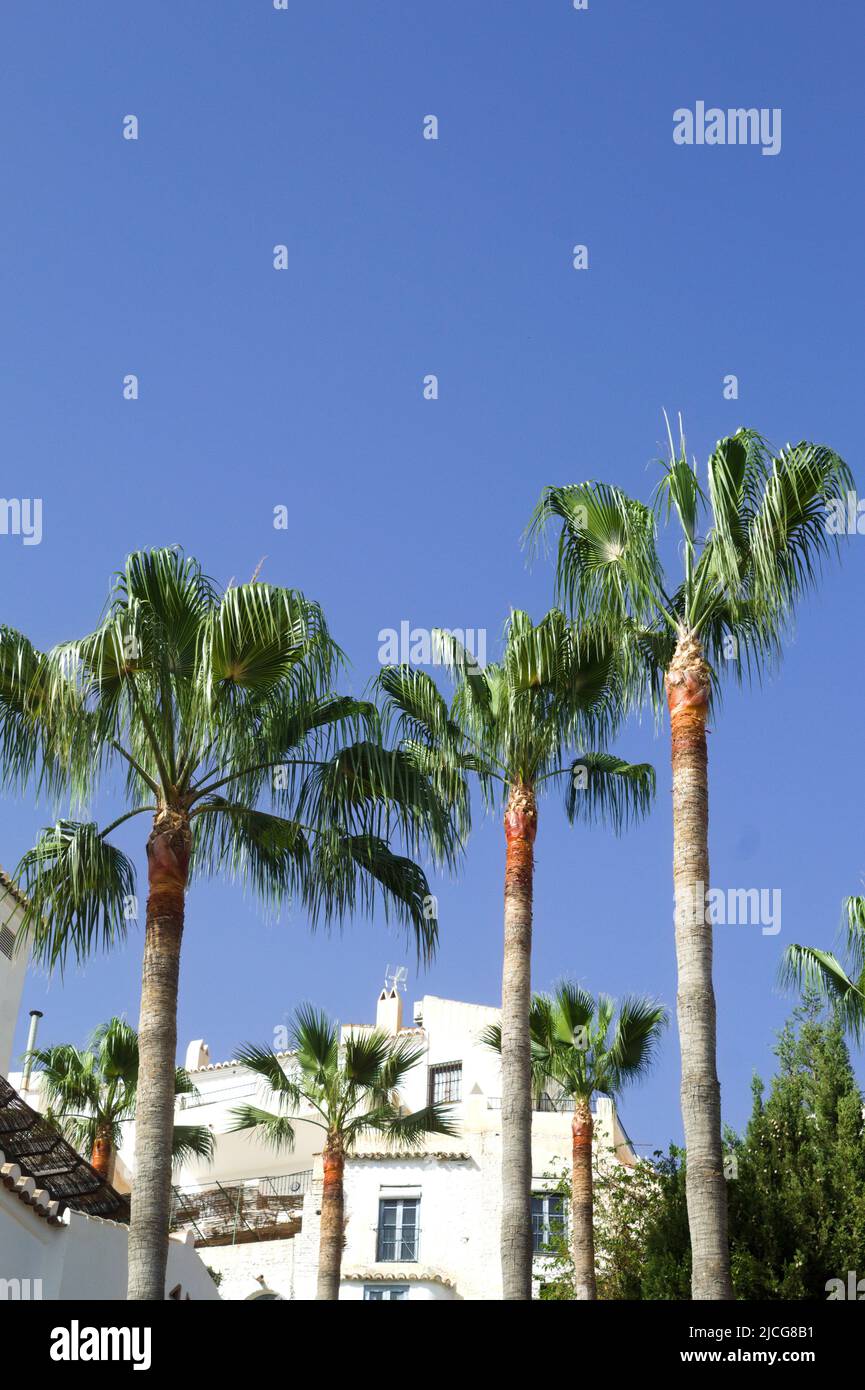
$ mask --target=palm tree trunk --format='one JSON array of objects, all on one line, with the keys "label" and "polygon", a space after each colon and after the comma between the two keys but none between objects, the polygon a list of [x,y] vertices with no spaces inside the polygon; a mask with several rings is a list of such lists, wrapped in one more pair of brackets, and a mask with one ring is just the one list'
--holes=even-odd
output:
[{"label": "palm tree trunk", "polygon": [[147,846],[149,892],[147,905],[139,1032],[139,1068],[136,1104],[135,1163],[129,1243],[128,1299],[139,1301],[164,1301],[171,1191],[171,1155],[174,1120],[178,984],[181,940],[184,922],[184,894],[188,876],[191,834],[187,815],[164,808],[156,813]]},{"label": "palm tree trunk", "polygon": [[112,1138],[110,1129],[100,1129],[95,1136],[92,1148],[90,1163],[97,1173],[106,1181],[110,1181],[114,1154]]},{"label": "palm tree trunk", "polygon": [[502,1186],[501,1253],[504,1300],[531,1300],[532,1291],[531,1181],[532,1177],[532,1101],[530,1035],[533,848],[537,825],[537,807],[533,788],[519,783],[512,784],[505,816],[506,854],[504,905],[504,953],[502,987],[501,1081],[502,1087]]},{"label": "palm tree trunk", "polygon": [[316,1299],[334,1301],[339,1299],[342,1254],[344,1242],[344,1166],[345,1158],[341,1138],[329,1137],[323,1152],[323,1163],[324,1171],[321,1216],[319,1262]]},{"label": "palm tree trunk", "polygon": [[579,1098],[575,1099],[574,1117],[572,1125],[572,1236],[574,1271],[574,1300],[597,1300],[593,1224],[593,1119],[589,1100]]},{"label": "palm tree trunk", "polygon": [[692,1297],[696,1300],[732,1299],[727,1222],[727,1199],[722,1153],[720,1091],[716,1063],[716,1009],[712,978],[712,925],[706,919],[706,893],[710,885],[708,845],[708,789],[706,723],[709,693],[709,672],[699,640],[689,634],[681,635],[665,681],[671,724],[673,793],[674,869],[678,982],[677,1009],[682,1066],[681,1099],[687,1159],[686,1188],[692,1255]]}]

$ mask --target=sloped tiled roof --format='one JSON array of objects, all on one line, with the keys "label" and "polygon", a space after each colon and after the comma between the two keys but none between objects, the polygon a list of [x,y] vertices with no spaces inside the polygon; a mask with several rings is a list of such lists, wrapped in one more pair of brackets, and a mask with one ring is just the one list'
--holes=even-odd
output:
[{"label": "sloped tiled roof", "polygon": [[21,891],[0,866],[0,889],[4,890],[16,899],[19,905],[23,908],[27,906],[27,900]]},{"label": "sloped tiled roof", "polygon": [[[13,1167],[19,1175],[13,1181],[25,1180],[25,1190],[31,1195],[38,1189],[48,1193],[51,1200],[58,1203],[60,1212],[67,1207],[84,1214],[107,1217],[119,1222],[128,1222],[130,1212],[129,1198],[118,1193],[40,1114],[27,1104],[4,1078],[0,1076],[0,1146],[9,1178]],[[33,1190],[26,1186],[27,1179],[33,1180]]]}]

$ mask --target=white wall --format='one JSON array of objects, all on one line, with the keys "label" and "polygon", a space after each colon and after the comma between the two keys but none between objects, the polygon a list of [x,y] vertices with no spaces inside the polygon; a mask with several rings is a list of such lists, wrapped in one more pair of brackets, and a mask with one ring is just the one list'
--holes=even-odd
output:
[{"label": "white wall", "polygon": [[[41,1297],[46,1300],[121,1301],[126,1299],[128,1230],[125,1226],[69,1211],[62,1226],[50,1226],[15,1194],[0,1183],[0,1280],[33,1280],[41,1280]],[[180,1283],[184,1299],[188,1292],[191,1300],[218,1300],[218,1292],[194,1247],[180,1238],[170,1238],[166,1291]]]},{"label": "white wall", "polygon": [[[22,948],[13,952],[11,961],[0,948],[0,1075],[8,1077],[13,1059],[12,1051],[28,960],[28,951]],[[0,930],[5,924],[13,934],[17,933],[22,913],[17,899],[0,879]]]},{"label": "white wall", "polygon": [[221,1299],[231,1301],[252,1299],[266,1288],[287,1301],[294,1297],[294,1262],[296,1238],[271,1241],[256,1241],[240,1244],[201,1248],[199,1253],[204,1263],[224,1275],[218,1287]]}]

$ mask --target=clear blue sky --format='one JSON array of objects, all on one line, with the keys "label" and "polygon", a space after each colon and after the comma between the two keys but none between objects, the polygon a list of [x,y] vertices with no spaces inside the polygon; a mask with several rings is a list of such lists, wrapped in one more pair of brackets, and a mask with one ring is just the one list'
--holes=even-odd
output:
[{"label": "clear blue sky", "polygon": [[[294,1],[281,13],[267,0],[157,0],[6,5],[2,21],[0,286],[3,496],[43,498],[42,545],[0,535],[2,618],[45,646],[95,625],[112,572],[131,548],[180,542],[218,579],[247,578],[265,554],[264,578],[302,588],[323,603],[361,690],[376,669],[379,630],[401,623],[487,628],[492,651],[510,605],[541,615],[553,597],[550,565],[527,566],[518,538],[544,484],[600,476],[649,497],[662,438],[662,408],[684,411],[690,445],[702,461],[715,438],[747,423],[777,441],[810,437],[838,448],[861,478],[863,390],[861,7],[854,2],[595,0],[581,13],[568,0]],[[860,889],[865,863],[862,829],[862,590],[865,538],[854,537],[801,619],[780,675],[752,694],[731,690],[710,734],[712,875],[716,885],[782,889],[781,935],[735,926],[717,930],[719,1057],[725,1119],[739,1126],[748,1114],[751,1071],[771,1072],[773,1036],[791,1006],[774,985],[780,952],[790,940],[832,944],[843,896]],[[557,800],[543,803],[537,850],[535,984],[573,974],[594,990],[654,992],[675,1006],[668,744],[646,720],[620,739],[623,755],[656,761],[660,796],[652,821],[622,839],[567,828]],[[179,1039],[206,1036],[217,1059],[247,1038],[266,1041],[298,1001],[312,999],[345,1020],[369,1019],[385,967],[407,957],[383,924],[356,920],[341,936],[311,938],[301,917],[267,926],[238,890],[216,882],[189,894]],[[500,824],[479,818],[460,880],[439,882],[442,945],[436,965],[421,978],[411,966],[408,991],[496,1003],[499,989],[503,843]],[[53,982],[31,973],[24,1005],[44,1008],[43,1039],[79,1039],[113,1011],[137,1020],[141,930],[124,949]],[[783,151],[674,146],[673,110],[696,104],[782,108]],[[672,1028],[657,1073],[622,1106],[632,1138],[649,1149],[680,1137],[677,1042]],[[11,870],[51,812],[7,799],[0,807],[0,862]],[[571,268],[573,244],[589,246],[589,271]],[[140,376],[140,399],[122,400],[124,374]],[[289,270],[272,269],[273,244],[289,246]],[[120,138],[125,114],[140,119],[139,141]],[[440,399],[422,399],[425,374],[439,375]],[[143,862],[141,826],[120,839]],[[739,401],[722,398],[725,374],[739,376]],[[440,119],[438,142],[421,138],[426,114]],[[273,507],[289,506],[289,529],[272,529]]]}]

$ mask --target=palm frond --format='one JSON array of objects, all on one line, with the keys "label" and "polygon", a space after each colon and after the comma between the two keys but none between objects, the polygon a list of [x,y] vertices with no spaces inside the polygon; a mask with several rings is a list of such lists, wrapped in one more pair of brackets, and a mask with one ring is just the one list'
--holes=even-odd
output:
[{"label": "palm frond", "polygon": [[181,1166],[194,1157],[211,1163],[215,1154],[215,1137],[210,1129],[203,1125],[174,1125],[171,1152],[172,1162],[175,1167]]},{"label": "palm frond", "polygon": [[277,907],[291,898],[302,886],[309,869],[310,853],[306,834],[298,823],[243,804],[213,796],[192,811],[194,840],[191,874],[209,876],[217,871],[253,890],[265,906]]},{"label": "palm frond", "polygon": [[812,947],[794,944],[788,946],[783,956],[779,974],[782,985],[815,992],[836,1010],[843,1025],[858,1042],[865,1036],[865,978],[853,980],[835,955]]},{"label": "palm frond", "polygon": [[301,1104],[302,1094],[296,1082],[286,1074],[280,1058],[271,1050],[248,1043],[241,1046],[237,1053],[237,1060],[255,1075],[266,1081],[273,1093],[279,1097],[280,1108],[291,1107],[296,1108]]},{"label": "palm frond", "polygon": [[425,873],[412,859],[393,853],[384,839],[374,835],[351,835],[335,830],[316,835],[312,855],[312,869],[304,886],[303,901],[313,923],[338,921],[350,912],[372,912],[380,904],[386,920],[394,919],[409,930],[420,960],[430,960],[437,946],[438,928],[436,902]]},{"label": "palm frond", "polygon": [[631,823],[647,815],[654,800],[656,781],[654,766],[644,763],[632,764],[605,752],[587,752],[575,759],[570,768],[566,783],[565,808],[569,821],[603,822],[618,832]]},{"label": "palm frond", "polygon": [[526,537],[534,549],[552,524],[560,521],[557,556],[556,591],[579,623],[589,619],[608,621],[617,626],[627,618],[645,625],[654,618],[656,598],[661,582],[661,569],[655,546],[655,519],[652,510],[610,484],[594,482],[546,488],[528,525]]},{"label": "palm frond", "polygon": [[276,1152],[289,1151],[294,1149],[296,1138],[294,1127],[290,1118],[285,1115],[272,1113],[261,1108],[249,1105],[234,1107],[229,1113],[231,1120],[227,1132],[255,1131],[256,1138]]},{"label": "palm frond", "polygon": [[452,1108],[439,1102],[410,1113],[402,1113],[394,1107],[382,1105],[360,1117],[360,1123],[364,1129],[371,1129],[383,1133],[389,1145],[395,1149],[419,1149],[426,1138],[434,1136],[457,1137],[460,1133],[460,1128],[452,1113]]},{"label": "palm frond", "polygon": [[130,905],[135,899],[135,870],[129,858],[102,838],[95,824],[62,821],[44,830],[35,847],[25,854],[15,873],[28,900],[22,923],[22,932],[31,936],[34,957],[49,966],[64,965],[69,952],[80,962],[100,946],[107,949],[126,936]]},{"label": "palm frond", "polygon": [[610,1084],[615,1092],[626,1084],[644,1077],[653,1066],[662,1035],[669,1022],[669,1016],[665,1007],[657,1001],[646,997],[631,996],[624,999],[619,1006],[612,1044],[609,1050],[607,1064]]},{"label": "palm frond", "polygon": [[309,1004],[305,1004],[296,1009],[292,1034],[292,1046],[297,1055],[297,1062],[303,1071],[316,1082],[323,1080],[337,1068],[339,1056],[339,1037],[337,1025],[322,1011]]}]

